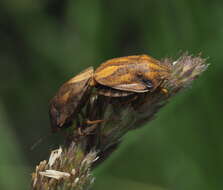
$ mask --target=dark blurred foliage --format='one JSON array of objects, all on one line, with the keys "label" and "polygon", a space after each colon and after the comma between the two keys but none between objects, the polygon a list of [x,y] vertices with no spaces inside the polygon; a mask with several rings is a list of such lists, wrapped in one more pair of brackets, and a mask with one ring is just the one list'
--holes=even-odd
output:
[{"label": "dark blurred foliage", "polygon": [[[96,66],[107,59],[121,56],[146,53],[159,59],[168,56],[177,56],[182,51],[188,51],[194,54],[201,52],[204,57],[209,57],[210,67],[199,80],[194,83],[192,88],[173,99],[158,115],[157,119],[140,130],[133,131],[125,137],[124,142],[118,150],[104,163],[95,170],[96,180],[94,189],[165,190],[221,190],[223,185],[222,175],[223,167],[223,149],[222,136],[223,132],[222,111],[222,102],[223,92],[222,88],[223,60],[222,46],[223,42],[223,2],[219,0],[208,1],[204,0],[141,0],[137,1],[101,0],[70,1],[50,0],[46,1],[14,0],[0,0],[0,7],[0,112],[0,189],[26,189],[30,182],[32,170],[39,161],[47,158],[49,150],[58,147],[63,140],[59,135],[49,135],[50,131],[48,115],[48,102],[62,83],[88,66]],[[31,146],[40,138],[48,137],[33,150],[29,150]]]}]

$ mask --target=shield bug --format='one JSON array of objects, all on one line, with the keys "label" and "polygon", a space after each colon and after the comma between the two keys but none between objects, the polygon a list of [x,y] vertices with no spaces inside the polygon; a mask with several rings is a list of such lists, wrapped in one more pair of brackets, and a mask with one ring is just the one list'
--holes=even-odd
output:
[{"label": "shield bug", "polygon": [[116,97],[120,97],[127,96],[134,93],[141,93],[152,92],[158,88],[168,75],[169,71],[168,67],[166,65],[162,65],[159,61],[149,56],[145,55],[139,55],[137,56],[130,56],[118,58],[111,59],[105,62],[94,71],[92,67],[89,68],[72,78],[61,86],[57,93],[53,98],[50,103],[50,116],[52,128],[55,132],[59,128],[64,128],[70,126],[73,120],[77,119],[78,114],[80,113],[82,109],[87,103],[91,94],[93,86],[97,90],[94,92],[106,96]]},{"label": "shield bug", "polygon": [[[96,70],[94,74],[94,78],[97,83],[103,86],[108,87],[121,91],[120,96],[122,96],[123,91],[131,93],[131,92],[135,93],[152,92],[160,86],[160,85],[169,74],[169,69],[166,65],[162,65],[159,61],[149,56],[145,55],[140,55],[136,56],[130,56],[112,59],[107,61],[100,66]],[[101,94],[107,95],[102,91]],[[129,95],[127,93],[123,95]]]},{"label": "shield bug", "polygon": [[89,83],[93,75],[93,67],[89,67],[89,68],[85,70],[76,76],[72,78],[62,85],[59,89],[55,96],[54,96],[50,102],[50,108],[49,113],[51,122],[52,130],[56,131],[60,128],[62,128],[70,126],[72,122],[75,117],[79,112],[87,100],[90,94],[90,88]]}]

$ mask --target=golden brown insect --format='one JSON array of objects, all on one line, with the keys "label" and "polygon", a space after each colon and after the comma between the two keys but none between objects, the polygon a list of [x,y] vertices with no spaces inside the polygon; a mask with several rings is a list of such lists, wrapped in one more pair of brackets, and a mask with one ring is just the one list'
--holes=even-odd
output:
[{"label": "golden brown insect", "polygon": [[148,92],[150,93],[157,89],[164,80],[165,80],[169,73],[169,69],[166,65],[162,65],[159,61],[149,56],[145,55],[139,55],[135,56],[130,56],[112,59],[107,61],[97,68],[95,72],[92,67],[89,68],[72,78],[61,86],[59,90],[50,103],[50,116],[52,128],[54,131],[58,129],[70,126],[72,121],[73,121],[88,101],[89,97],[91,94],[93,87],[96,89],[96,93],[106,96],[116,97],[127,96],[134,93],[143,93]]},{"label": "golden brown insect", "polygon": [[149,56],[145,55],[140,55],[136,56],[130,56],[112,59],[107,61],[100,66],[96,70],[94,74],[94,79],[98,84],[115,89],[128,92],[142,93],[143,92],[151,92],[155,90],[163,81],[167,77],[169,73],[169,69],[166,65],[162,65],[159,61]]},{"label": "golden brown insect", "polygon": [[52,99],[50,102],[50,108],[49,113],[51,122],[51,126],[53,131],[57,131],[60,128],[62,128],[70,126],[73,119],[78,113],[81,109],[87,100],[90,94],[91,86],[89,86],[89,82],[93,75],[93,67],[89,67],[89,68],[85,70],[76,76],[72,78],[66,82],[61,86],[56,94]]}]

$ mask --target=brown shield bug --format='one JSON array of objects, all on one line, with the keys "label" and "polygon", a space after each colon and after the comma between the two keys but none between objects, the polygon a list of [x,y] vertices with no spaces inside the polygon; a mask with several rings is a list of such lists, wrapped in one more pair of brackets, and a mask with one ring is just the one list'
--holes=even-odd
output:
[{"label": "brown shield bug", "polygon": [[[94,80],[101,85],[112,88],[112,89],[116,89],[120,91],[139,93],[146,92],[153,92],[167,77],[169,73],[169,69],[166,65],[162,65],[159,61],[149,56],[145,55],[139,55],[137,56],[130,56],[112,59],[107,61],[97,68],[94,74]],[[119,95],[122,96],[122,94]]]},{"label": "brown shield bug", "polygon": [[162,65],[159,61],[149,56],[145,55],[137,55],[135,56],[130,56],[118,58],[111,59],[105,62],[94,71],[92,67],[85,70],[62,85],[56,94],[50,102],[50,114],[51,124],[53,131],[57,131],[60,128],[64,128],[70,126],[73,120],[77,119],[78,114],[81,113],[82,108],[87,104],[93,88],[95,88],[95,92],[104,96],[119,97],[127,96],[134,93],[141,93],[152,92],[157,89],[160,85],[167,77],[169,73],[169,69],[166,65]]},{"label": "brown shield bug", "polygon": [[64,128],[70,126],[72,122],[75,117],[79,112],[87,100],[90,94],[91,86],[89,86],[89,82],[92,78],[93,74],[93,67],[89,67],[89,68],[85,70],[76,76],[72,78],[63,84],[59,89],[55,96],[51,99],[50,104],[50,108],[49,113],[51,122],[52,130],[56,131],[60,128]]}]

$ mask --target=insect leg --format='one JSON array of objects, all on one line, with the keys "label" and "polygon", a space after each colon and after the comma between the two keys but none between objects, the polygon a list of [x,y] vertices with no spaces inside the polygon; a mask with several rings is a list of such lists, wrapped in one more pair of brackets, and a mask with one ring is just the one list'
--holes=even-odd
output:
[{"label": "insect leg", "polygon": [[85,123],[89,125],[98,124],[102,122],[104,122],[104,120],[86,120]]},{"label": "insect leg", "polygon": [[96,95],[92,95],[87,105],[86,112],[87,117],[86,118],[88,119],[85,119],[84,123],[90,126],[87,128],[95,128],[95,125],[102,123],[105,120],[99,119],[101,118],[101,114],[99,114],[100,110],[99,111],[100,107],[98,104],[98,96]]},{"label": "insect leg", "polygon": [[121,102],[122,105],[131,103],[132,102],[138,99],[138,97],[139,96],[135,95],[129,99],[125,101]]},{"label": "insect leg", "polygon": [[77,132],[79,136],[84,136],[83,127],[83,126],[80,121],[80,118],[77,114],[76,121]]}]

